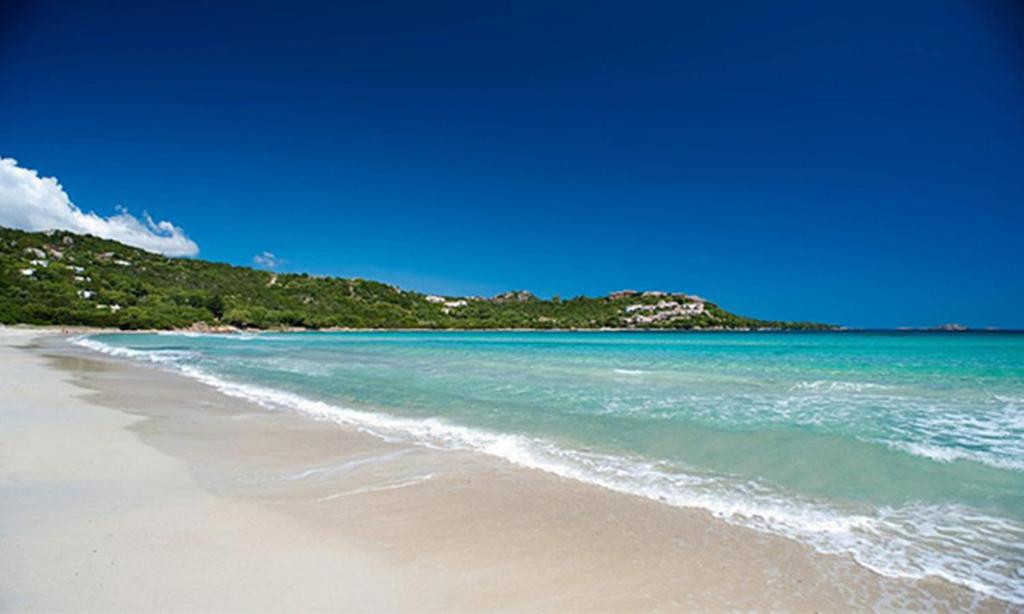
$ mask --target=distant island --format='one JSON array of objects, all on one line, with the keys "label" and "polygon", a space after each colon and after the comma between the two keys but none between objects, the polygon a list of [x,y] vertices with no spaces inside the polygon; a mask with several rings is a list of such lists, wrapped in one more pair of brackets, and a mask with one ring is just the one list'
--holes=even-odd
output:
[{"label": "distant island", "polygon": [[775,329],[827,330],[836,328],[822,323],[769,321],[735,315],[700,297],[679,292],[621,290],[607,296],[541,299],[526,291],[511,291],[490,298],[429,295],[374,281],[267,271],[193,259],[167,257],[112,241],[63,231],[28,232],[0,227],[0,324],[71,325],[133,329],[498,329],[601,329],[748,330]]}]

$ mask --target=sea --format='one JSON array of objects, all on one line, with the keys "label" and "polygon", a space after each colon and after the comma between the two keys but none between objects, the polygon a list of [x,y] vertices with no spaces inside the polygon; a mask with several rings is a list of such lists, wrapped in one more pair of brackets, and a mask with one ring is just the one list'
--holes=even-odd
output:
[{"label": "sea", "polygon": [[859,564],[886,576],[913,579],[935,576],[1016,605],[1024,605],[1024,334],[986,332],[303,332],[246,334],[153,333],[101,334],[77,338],[76,343],[99,352],[172,370],[273,411],[293,412],[388,439],[443,450],[469,450],[517,465],[676,506],[703,510],[726,522],[798,540],[822,552],[854,557]]}]

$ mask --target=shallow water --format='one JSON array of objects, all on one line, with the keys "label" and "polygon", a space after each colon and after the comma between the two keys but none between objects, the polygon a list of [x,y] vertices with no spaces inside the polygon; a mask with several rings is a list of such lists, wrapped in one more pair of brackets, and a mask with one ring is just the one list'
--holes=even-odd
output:
[{"label": "shallow water", "polygon": [[246,335],[145,334],[99,335],[78,341],[99,351],[160,364],[271,408],[349,424],[380,436],[440,448],[472,449],[519,464],[681,506],[701,508],[728,521],[804,541],[825,552],[849,552],[862,564],[885,575],[913,578],[934,575],[1015,603],[1024,604],[1024,335],[1005,333],[522,333],[302,333]]}]

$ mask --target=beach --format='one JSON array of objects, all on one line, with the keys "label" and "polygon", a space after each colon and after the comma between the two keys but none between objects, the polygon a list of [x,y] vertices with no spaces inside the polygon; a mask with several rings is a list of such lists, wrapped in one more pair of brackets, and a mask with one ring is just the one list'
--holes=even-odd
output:
[{"label": "beach", "polygon": [[727,523],[702,510],[675,506],[525,467],[470,450],[439,449],[380,437],[331,421],[270,409],[153,365],[135,364],[72,345],[57,331],[0,328],[0,609],[7,611],[317,611],[639,611],[764,609],[802,611],[897,609],[1008,611],[1014,606],[934,577],[909,580],[878,575],[843,554],[824,555],[796,540]]}]

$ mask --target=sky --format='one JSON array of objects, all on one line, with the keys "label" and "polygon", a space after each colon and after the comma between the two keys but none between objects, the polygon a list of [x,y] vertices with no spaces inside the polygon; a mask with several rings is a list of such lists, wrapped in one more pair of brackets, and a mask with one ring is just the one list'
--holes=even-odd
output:
[{"label": "sky", "polygon": [[157,252],[288,271],[371,278],[426,292],[487,295],[521,287],[542,296],[601,295],[621,288],[679,290],[703,296],[736,313],[762,318],[821,321],[859,327],[929,326],[948,322],[1024,329],[1024,8],[1012,0],[902,0],[846,2],[329,2],[9,2],[0,12],[0,224],[31,228],[54,225],[121,238]]}]

